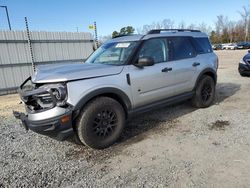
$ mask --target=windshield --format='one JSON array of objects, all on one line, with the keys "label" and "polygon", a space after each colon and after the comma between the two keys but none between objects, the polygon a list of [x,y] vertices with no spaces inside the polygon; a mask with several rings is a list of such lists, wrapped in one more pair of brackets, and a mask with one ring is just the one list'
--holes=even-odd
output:
[{"label": "windshield", "polygon": [[113,43],[108,43],[104,44],[99,48],[87,59],[86,63],[103,64],[117,65],[121,65],[125,63],[132,52],[135,49],[137,42],[111,42]]}]

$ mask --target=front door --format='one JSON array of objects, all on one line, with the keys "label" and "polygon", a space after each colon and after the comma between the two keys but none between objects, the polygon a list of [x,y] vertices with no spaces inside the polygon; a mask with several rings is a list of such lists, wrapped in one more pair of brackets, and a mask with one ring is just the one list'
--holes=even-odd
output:
[{"label": "front door", "polygon": [[142,68],[135,67],[134,65],[129,65],[129,69],[128,71],[130,75],[131,83],[132,94],[135,108],[161,100],[165,98],[171,97],[174,93],[173,86],[174,88],[175,76],[172,70],[171,63],[168,62],[169,58],[169,51],[167,47],[167,43],[166,39],[162,38],[153,38],[155,39],[150,39],[144,42],[142,46],[137,55],[137,58],[150,57],[154,60],[155,64],[152,66],[146,66]]}]

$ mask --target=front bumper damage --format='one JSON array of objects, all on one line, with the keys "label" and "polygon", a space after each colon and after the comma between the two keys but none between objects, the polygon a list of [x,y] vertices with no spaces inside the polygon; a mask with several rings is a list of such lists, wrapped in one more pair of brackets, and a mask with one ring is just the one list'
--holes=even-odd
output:
[{"label": "front bumper damage", "polygon": [[[27,114],[21,112],[13,111],[13,115],[20,120],[23,126],[27,131],[31,130],[37,133],[49,136],[54,138],[58,140],[64,140],[73,135],[74,133],[72,122],[73,113],[71,105],[66,105],[62,107],[57,105],[55,96],[53,94],[51,89],[47,88],[34,88],[27,90],[23,89],[24,85],[32,78],[28,78],[19,88],[19,94],[22,100],[25,104]],[[42,96],[46,95],[47,98],[50,97],[49,100],[50,105],[46,105],[40,108],[41,101],[36,103],[35,99],[36,100],[40,99],[36,96]]]}]

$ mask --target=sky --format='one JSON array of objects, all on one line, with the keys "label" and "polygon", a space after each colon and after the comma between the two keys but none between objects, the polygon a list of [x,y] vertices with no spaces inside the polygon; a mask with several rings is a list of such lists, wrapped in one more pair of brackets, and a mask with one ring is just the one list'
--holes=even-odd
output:
[{"label": "sky", "polygon": [[[135,28],[139,28],[146,24],[150,24],[153,22],[161,21],[165,19],[172,19],[176,25],[183,21],[188,25],[192,23],[197,25],[203,22],[213,27],[217,16],[221,14],[227,16],[230,20],[235,21],[239,20],[240,18],[238,11],[242,10],[242,6],[250,6],[250,0],[0,0],[0,5],[5,5],[8,7],[11,24],[13,30],[25,30],[25,26],[24,17],[26,16],[28,19],[30,30],[43,31],[87,31],[93,32],[87,28],[95,21],[97,22],[98,35],[104,36],[110,34],[115,30],[120,30],[122,27],[130,25]],[[4,9],[0,7],[0,29],[7,30],[8,28],[7,21]]]}]

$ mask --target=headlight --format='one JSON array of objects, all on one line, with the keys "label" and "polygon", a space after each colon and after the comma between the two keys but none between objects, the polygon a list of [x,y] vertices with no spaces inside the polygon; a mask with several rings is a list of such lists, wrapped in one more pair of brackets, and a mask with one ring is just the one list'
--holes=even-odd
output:
[{"label": "headlight", "polygon": [[245,64],[246,66],[246,63],[243,58],[242,58],[239,63],[241,64]]},{"label": "headlight", "polygon": [[67,90],[66,85],[60,84],[50,84],[48,85],[44,85],[40,87],[39,88],[39,89],[43,89],[43,93],[39,93],[34,96],[35,100],[39,105],[40,107],[45,108],[52,108],[55,106],[63,106],[66,104],[67,96]]},{"label": "headlight", "polygon": [[56,100],[56,104],[57,106],[61,106],[65,105],[67,98],[67,90],[66,85],[60,84],[55,84],[51,85],[47,85],[46,87],[51,91],[53,95]]},{"label": "headlight", "polygon": [[[25,103],[26,107],[26,109],[32,112],[41,111],[53,108],[56,106],[66,107],[68,106],[66,102],[67,100],[67,88],[66,84],[60,83],[56,84],[46,84],[42,85],[38,84],[34,84],[30,87],[26,87],[25,85],[21,85],[19,93],[23,102]],[[26,84],[27,81],[23,83]]]},{"label": "headlight", "polygon": [[67,95],[67,92],[66,87],[60,86],[56,88],[52,88],[52,92],[55,97],[58,101],[62,101],[66,99]]}]

